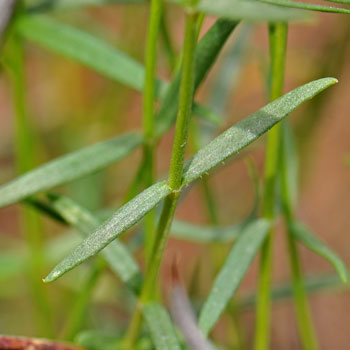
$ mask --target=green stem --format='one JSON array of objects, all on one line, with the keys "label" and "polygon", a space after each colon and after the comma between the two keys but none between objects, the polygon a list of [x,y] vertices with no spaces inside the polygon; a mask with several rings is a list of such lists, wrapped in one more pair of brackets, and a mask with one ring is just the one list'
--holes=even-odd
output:
[{"label": "green stem", "polygon": [[[292,278],[292,285],[296,314],[298,330],[300,335],[302,348],[306,350],[316,350],[318,347],[307,297],[303,280],[301,261],[298,252],[296,241],[291,230],[291,225],[294,220],[294,208],[291,196],[291,191],[288,187],[287,175],[289,170],[287,169],[288,163],[286,160],[289,155],[286,151],[285,147],[285,143],[282,143],[281,152],[281,192],[283,204],[283,212],[287,228],[287,234],[288,252],[290,263]],[[289,125],[283,122],[282,128],[287,128]]]},{"label": "green stem", "polygon": [[175,133],[171,158],[168,183],[171,189],[175,191],[179,190],[181,186],[183,168],[187,142],[189,125],[192,107],[194,83],[194,55],[196,43],[196,21],[197,15],[187,13],[186,20],[185,34],[183,56],[183,67],[180,91],[179,96],[179,102],[178,113],[176,121]]},{"label": "green stem", "polygon": [[[143,127],[145,140],[144,151],[144,158],[145,162],[144,175],[145,186],[148,187],[154,183],[155,143],[154,131],[155,129],[155,120],[154,116],[155,112],[156,71],[157,53],[157,41],[159,33],[162,15],[163,0],[152,0],[151,3],[149,24],[146,47],[146,61],[145,84],[143,100]],[[145,216],[145,241],[146,261],[148,264],[153,242],[153,234],[155,218],[155,214],[153,210]]]},{"label": "green stem", "polygon": [[138,336],[142,321],[142,306],[153,298],[157,279],[167,241],[167,239],[179,196],[181,192],[181,181],[185,154],[185,150],[188,134],[188,128],[191,112],[193,96],[194,74],[194,55],[196,39],[196,21],[197,15],[189,12],[186,16],[186,22],[184,38],[183,57],[183,65],[180,90],[179,107],[176,123],[175,134],[170,167],[168,183],[173,192],[165,198],[161,215],[156,232],[146,276],[132,320],[130,324],[123,344],[125,349],[133,349],[136,340]]},{"label": "green stem", "polygon": [[[305,350],[315,350],[318,348],[317,341],[315,334],[311,315],[308,303],[307,295],[305,289],[302,274],[302,270],[300,262],[300,258],[298,252],[295,239],[288,228],[287,236],[288,248],[292,277],[293,294],[296,312],[298,330],[300,335],[302,347]],[[289,228],[289,221],[287,225]]]},{"label": "green stem", "polygon": [[88,306],[90,301],[93,290],[95,287],[99,278],[105,269],[106,265],[102,259],[98,259],[92,267],[92,270],[75,301],[69,317],[66,323],[63,338],[68,341],[72,341],[76,335],[82,328],[84,324]]},{"label": "green stem", "polygon": [[[17,170],[19,174],[23,173],[31,169],[34,165],[34,156],[35,152],[33,139],[28,121],[25,97],[24,63],[22,42],[17,36],[13,36],[9,45],[8,69],[12,84],[14,106],[15,110],[15,149]],[[21,208],[21,227],[24,237],[29,248],[29,256],[28,271],[31,287],[31,292],[42,336],[52,337],[54,334],[50,308],[48,303],[46,291],[40,278],[44,262],[44,256],[42,244],[42,231],[38,216],[31,208]]]},{"label": "green stem", "polygon": [[[256,313],[255,350],[268,350],[270,341],[270,306],[272,254],[273,231],[272,229],[262,247],[259,273],[258,290],[258,301]],[[278,164],[281,132],[279,124],[268,133],[265,161],[265,189],[262,206],[263,214],[264,217],[271,220],[275,219],[276,191],[276,183],[278,172]],[[269,30],[271,63],[270,74],[270,100],[272,101],[281,96],[283,92],[284,72],[287,37],[287,25],[283,23],[270,24]]]}]

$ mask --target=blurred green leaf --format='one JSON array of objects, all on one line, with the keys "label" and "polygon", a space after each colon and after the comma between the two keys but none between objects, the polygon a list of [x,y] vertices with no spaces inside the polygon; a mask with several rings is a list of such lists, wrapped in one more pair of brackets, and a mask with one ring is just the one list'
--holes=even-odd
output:
[{"label": "blurred green leaf", "polygon": [[123,206],[113,215],[111,219],[107,221],[103,224],[78,246],[60,263],[56,266],[44,280],[46,282],[51,282],[57,279],[64,274],[91,257],[95,255],[104,248],[121,234],[140,220],[163,199],[168,195],[171,191],[165,181],[154,185],[148,188]]},{"label": "blurred green leaf", "polygon": [[[196,48],[195,55],[195,73],[194,92],[197,90],[214,63],[219,53],[230,35],[237,26],[239,21],[234,21],[219,19],[215,23],[207,32],[199,42]],[[157,116],[157,134],[160,135],[170,128],[175,120],[177,114],[179,93],[181,77],[181,72],[180,70],[169,87],[162,102],[161,107]],[[199,112],[198,107],[194,104],[194,111]]]},{"label": "blurred green leaf", "polygon": [[342,281],[346,284],[347,278],[347,268],[338,255],[330,248],[324,243],[315,236],[305,225],[300,222],[291,222],[289,225],[291,232],[293,236],[310,250],[324,258],[334,267]]},{"label": "blurred green leaf", "polygon": [[218,0],[214,1],[210,0],[200,0],[196,6],[199,11],[212,15],[234,20],[238,20],[242,19],[250,21],[274,21],[272,22],[284,21],[282,22],[298,19],[303,19],[307,17],[303,12],[295,10],[291,11],[286,10],[277,6],[269,5],[253,0]]},{"label": "blurred green leaf", "polygon": [[[334,289],[341,290],[349,289],[349,285],[343,283],[339,279],[339,275],[332,275],[329,274],[325,275],[305,277],[304,281],[304,287],[308,294]],[[290,284],[283,284],[272,287],[271,298],[275,301],[282,300],[293,296],[293,286]],[[256,305],[256,291],[252,290],[251,292],[247,292],[243,293],[238,299],[239,308],[248,308],[252,307]]]},{"label": "blurred green leaf", "polygon": [[33,4],[28,7],[28,11],[30,12],[51,11],[70,10],[81,7],[90,6],[101,6],[111,4],[140,4],[145,3],[145,0],[72,0],[40,0]]},{"label": "blurred green leaf", "polygon": [[325,12],[335,13],[350,14],[350,9],[346,9],[342,8],[315,4],[310,3],[298,2],[290,0],[257,0],[259,1],[268,4],[297,9],[316,11]]},{"label": "blurred green leaf", "polygon": [[182,350],[178,340],[168,312],[160,304],[155,302],[151,302],[143,306],[143,314],[146,320],[148,326],[150,330],[153,341],[155,345],[155,350]]},{"label": "blurred green leaf", "polygon": [[47,163],[33,170],[28,172],[6,184],[0,186],[0,207],[14,203],[39,192],[45,191],[56,186],[61,185],[73,180],[100,170],[117,161],[125,157],[129,154],[143,142],[142,137],[138,134],[134,133],[130,133],[82,149],[68,154]]},{"label": "blurred green leaf", "polygon": [[[142,275],[138,265],[129,251],[124,245],[116,239],[112,242],[100,253],[108,263],[111,268],[120,278],[124,282],[136,293],[138,292],[142,282]],[[76,228],[86,237],[100,226],[103,221],[95,216],[87,210],[66,196],[50,194],[48,194],[51,206],[58,214],[64,218],[66,222]]]},{"label": "blurred green leaf", "polygon": [[183,175],[183,184],[185,185],[197,179],[208,172],[213,168],[222,163],[228,158],[237,153],[255,140],[288,115],[300,105],[337,82],[335,78],[324,78],[309,83],[295,89],[267,105],[248,117],[242,120],[217,137],[195,154],[191,159],[186,162]]},{"label": "blurred green leaf", "polygon": [[199,324],[200,328],[205,335],[209,333],[217,321],[237,289],[241,281],[245,275],[253,259],[258,252],[271,226],[271,222],[261,219],[246,226],[243,230],[230,252],[224,264],[216,278],[208,297],[200,313],[199,320]]},{"label": "blurred green leaf", "polygon": [[247,225],[259,219],[246,219],[239,223],[235,225],[223,227],[208,226],[198,225],[183,221],[175,219],[171,227],[171,234],[173,238],[182,239],[190,241],[198,242],[202,243],[217,242],[229,242],[237,238],[242,231],[242,229]]},{"label": "blurred green leaf", "polygon": [[144,82],[144,69],[143,65],[116,48],[93,36],[85,32],[63,23],[54,20],[44,15],[26,15],[17,19],[15,23],[15,28],[19,34],[41,46],[63,55],[81,63],[107,77],[139,91],[143,90]]}]

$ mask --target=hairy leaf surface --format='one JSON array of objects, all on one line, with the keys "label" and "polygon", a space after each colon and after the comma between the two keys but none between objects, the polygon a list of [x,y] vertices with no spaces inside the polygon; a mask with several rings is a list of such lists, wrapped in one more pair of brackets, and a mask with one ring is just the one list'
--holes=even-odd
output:
[{"label": "hairy leaf surface", "polygon": [[52,282],[89,258],[95,255],[99,252],[115,239],[122,233],[135,224],[140,220],[164,198],[170,193],[170,189],[164,181],[151,186],[123,206],[113,215],[111,219],[107,221],[103,224],[78,246],[60,263],[56,266],[44,280],[46,282]]},{"label": "hairy leaf surface", "polygon": [[195,180],[226,160],[228,158],[237,153],[255,140],[292,112],[301,104],[337,82],[335,78],[324,78],[309,83],[295,89],[267,105],[251,115],[236,124],[217,137],[199,151],[189,160],[186,163],[183,176],[183,184],[185,185]]},{"label": "hairy leaf surface", "polygon": [[[124,282],[135,292],[139,290],[142,280],[141,272],[137,263],[125,245],[116,239],[107,246],[101,253],[101,254],[108,263],[111,268],[120,278]],[[69,198],[61,195],[55,195],[49,194],[50,204],[55,211],[64,218],[67,223],[76,228],[86,237],[95,230],[102,224],[102,220],[98,218],[75,202]]]}]

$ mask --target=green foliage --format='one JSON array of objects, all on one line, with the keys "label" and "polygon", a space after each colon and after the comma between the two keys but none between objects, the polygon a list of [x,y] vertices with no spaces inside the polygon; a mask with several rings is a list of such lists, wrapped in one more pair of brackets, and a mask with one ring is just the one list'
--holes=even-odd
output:
[{"label": "green foliage", "polygon": [[336,253],[324,243],[315,236],[311,232],[306,226],[299,222],[291,222],[290,227],[291,231],[294,237],[309,249],[324,258],[332,264],[343,282],[346,283],[348,277],[348,273],[347,268],[345,265]]},{"label": "green foliage", "polygon": [[181,348],[174,329],[169,316],[166,310],[159,303],[153,302],[147,304],[143,306],[143,313],[146,320],[147,324],[150,329],[151,334],[156,350],[161,350],[165,349],[174,350],[180,350]]},{"label": "green foliage", "polygon": [[134,132],[129,134],[123,135],[74,152],[52,161],[27,173],[0,187],[0,207],[5,206],[21,200],[35,194],[69,182],[102,169],[111,164],[123,158],[129,154],[142,143],[142,137]]},{"label": "green foliage", "polygon": [[262,219],[247,225],[243,229],[237,241],[231,250],[223,266],[215,280],[210,293],[201,311],[199,318],[199,326],[203,333],[207,335],[213,327],[217,321],[235,292],[246,273],[253,259],[258,252],[271,226],[267,220]]},{"label": "green foliage", "polygon": [[[0,208],[20,201],[25,207],[25,240],[28,247],[0,253],[0,281],[10,281],[27,272],[32,288],[33,300],[44,327],[57,336],[46,294],[48,286],[40,284],[40,275],[51,263],[68,254],[45,278],[43,282],[53,282],[91,257],[98,256],[91,264],[85,266],[84,283],[69,283],[69,277],[56,285],[78,289],[59,335],[69,340],[75,340],[89,350],[182,349],[191,343],[190,333],[179,339],[168,312],[161,303],[159,278],[168,236],[208,246],[210,269],[216,276],[206,300],[199,296],[202,306],[198,322],[192,316],[191,323],[207,337],[226,309],[232,307],[234,323],[238,323],[236,311],[256,304],[257,309],[255,343],[255,350],[269,350],[270,302],[294,295],[301,346],[310,350],[317,348],[307,301],[307,293],[338,285],[333,276],[319,279],[304,279],[296,242],[302,244],[331,263],[344,283],[348,276],[347,267],[335,253],[295,219],[298,201],[298,157],[292,129],[285,118],[302,104],[337,82],[336,78],[322,78],[298,87],[283,96],[283,88],[287,40],[287,22],[311,18],[310,11],[318,11],[350,14],[350,9],[286,0],[174,0],[185,16],[184,36],[181,53],[177,58],[165,14],[174,6],[161,0],[146,1],[142,0],[40,0],[18,5],[13,22],[0,24],[8,33],[5,40],[3,61],[10,77],[16,117],[16,163],[23,174],[0,187]],[[27,90],[33,87],[25,81],[24,45],[27,40],[85,66],[113,81],[143,94],[143,123],[141,132],[127,133],[68,154],[33,169],[36,150],[32,123],[26,99]],[[214,130],[223,124],[223,118],[195,100],[196,93],[215,64],[219,55],[241,21],[269,23],[270,69],[268,83],[271,102],[214,137]],[[243,150],[268,132],[262,203],[256,200],[250,214],[235,224],[221,225],[214,197],[215,191],[208,180],[209,172]],[[149,17],[144,65],[104,40],[40,12],[78,10],[98,6],[100,11],[107,4],[120,4],[112,9],[119,9],[122,4],[144,4],[137,8]],[[113,213],[92,197],[90,202],[105,215],[87,210],[90,203],[79,203],[68,196],[46,191],[103,170],[128,156],[139,147],[143,148],[142,158],[119,209]],[[117,296],[124,314],[130,311],[133,299],[124,298],[127,293],[137,300],[129,323],[95,319],[96,327],[75,337],[86,325],[93,293],[108,266],[121,280]],[[249,43],[244,31],[223,63],[215,80],[213,93],[208,98],[222,113],[230,95],[231,79],[238,85],[237,74],[244,61],[243,50]],[[285,218],[292,279],[292,283],[272,289],[271,279],[273,232],[278,214]],[[185,192],[196,180],[202,183],[209,215],[207,225],[198,225],[173,218]],[[79,231],[84,239],[79,244],[69,232],[44,244],[39,223],[31,216],[35,211]],[[156,159],[161,139],[175,123],[175,130],[167,181],[158,181]],[[246,295],[231,303],[254,258],[261,251],[258,293]],[[170,61],[169,82],[156,78],[163,68],[159,69],[160,37],[164,39]],[[118,239],[122,234],[145,218],[144,229],[135,231],[127,243]],[[219,17],[202,37],[201,26],[206,15]],[[172,282],[169,288],[182,284],[175,261],[171,270]],[[194,139],[189,160],[186,146],[190,135]],[[133,255],[139,247],[143,255],[137,253],[144,261],[139,264]],[[234,241],[224,262],[225,244]],[[88,190],[97,183],[88,181],[81,188]],[[202,117],[198,123],[191,124],[192,115]],[[329,0],[341,4],[350,4],[349,0]],[[113,329],[113,335],[102,331],[105,327]],[[161,202],[161,213],[157,216],[155,210]],[[260,179],[257,171],[255,182],[258,189]],[[202,126],[204,122],[211,123],[210,129]],[[118,115],[126,112],[118,106]],[[143,332],[143,321],[148,325]],[[26,269],[27,254],[29,265]]]}]

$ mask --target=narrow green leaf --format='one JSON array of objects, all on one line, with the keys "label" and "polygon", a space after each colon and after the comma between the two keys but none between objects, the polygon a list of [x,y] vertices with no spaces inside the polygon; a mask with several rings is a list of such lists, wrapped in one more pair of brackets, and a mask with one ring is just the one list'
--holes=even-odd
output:
[{"label": "narrow green leaf", "polygon": [[193,224],[191,223],[179,220],[174,220],[171,229],[171,234],[174,238],[203,243],[216,242],[228,242],[232,241],[238,237],[244,227],[249,224],[250,224],[258,219],[247,219],[235,225],[224,227],[205,226]]},{"label": "narrow green leaf", "polygon": [[81,63],[107,77],[139,91],[143,90],[145,73],[143,65],[116,48],[91,35],[73,27],[54,20],[44,15],[27,15],[19,18],[15,24],[15,28],[19,34],[28,39],[43,47],[51,50]]},{"label": "narrow green leaf", "polygon": [[89,258],[95,255],[121,234],[140,220],[163,199],[171,192],[169,186],[164,182],[160,182],[148,188],[123,206],[113,215],[111,219],[102,224],[98,229],[91,234],[78,246],[61,262],[56,266],[44,280],[46,282],[52,282],[60,277]]},{"label": "narrow green leaf", "polygon": [[[194,92],[197,90],[214,63],[219,53],[230,35],[238,25],[238,21],[234,21],[219,19],[215,23],[208,31],[199,42],[196,48],[195,55],[195,73]],[[157,134],[160,135],[168,130],[175,120],[178,106],[178,101],[181,76],[181,70],[174,79],[167,91],[164,98],[159,112],[157,116]],[[196,110],[196,105],[194,105],[194,109]]]},{"label": "narrow green leaf", "polygon": [[305,13],[296,10],[290,11],[284,9],[277,6],[273,6],[260,3],[262,2],[251,0],[218,0],[214,1],[210,0],[200,0],[196,6],[199,11],[212,15],[234,20],[238,20],[242,19],[250,21],[271,21],[275,22],[284,21],[282,22],[298,19],[305,19]]},{"label": "narrow green leaf", "polygon": [[77,8],[88,6],[99,6],[111,4],[140,4],[145,3],[145,0],[73,0],[75,1],[69,0],[42,0],[31,6],[26,10],[30,12],[52,11],[71,10]]},{"label": "narrow green leaf", "polygon": [[[119,276],[121,280],[127,284],[133,291],[138,292],[142,281],[142,276],[138,265],[129,251],[124,245],[116,239],[116,240],[110,243],[101,253],[101,254],[108,263],[113,271]],[[95,230],[102,224],[102,220],[96,217],[86,209],[82,207],[69,198],[61,195],[57,195],[49,194],[50,205],[60,216],[64,218],[66,222],[76,228],[86,237]]]},{"label": "narrow green leaf", "polygon": [[298,9],[316,11],[334,13],[350,14],[350,9],[346,9],[342,8],[315,4],[310,3],[298,2],[290,0],[257,0],[264,3],[274,5],[296,9]]},{"label": "narrow green leaf", "polygon": [[[349,289],[349,285],[343,283],[339,279],[339,275],[334,275],[326,274],[328,275],[323,275],[306,277],[303,284],[308,294],[315,293],[322,291],[327,291],[333,289],[342,290]],[[293,287],[290,283],[288,284],[284,284],[278,285],[273,287],[271,294],[271,299],[275,302],[279,300],[289,298],[293,296]],[[250,308],[256,305],[256,290],[251,290],[253,291],[243,293],[239,298],[238,305],[239,303],[239,308]]]},{"label": "narrow green leaf", "polygon": [[209,333],[217,321],[235,292],[246,273],[253,259],[258,252],[260,247],[266,236],[271,226],[270,221],[261,219],[251,224],[247,225],[243,230],[233,247],[228,256],[214,283],[209,295],[200,313],[199,320],[199,327],[206,336]]},{"label": "narrow green leaf", "polygon": [[21,200],[36,193],[45,191],[56,186],[64,184],[73,180],[102,169],[115,162],[123,158],[129,154],[143,142],[142,137],[138,134],[134,133],[130,133],[82,149],[71,153],[49,162],[33,170],[28,172],[6,184],[0,186],[0,207],[8,205]]},{"label": "narrow green leaf", "polygon": [[258,111],[234,125],[216,138],[194,155],[185,165],[183,176],[183,186],[195,180],[226,160],[226,159],[235,154],[250,144],[284,118],[304,102],[310,99],[333,84],[337,83],[337,80],[333,78],[324,78],[309,83],[295,89],[267,105]]},{"label": "narrow green leaf", "polygon": [[342,281],[346,284],[347,278],[347,269],[345,265],[337,254],[323,242],[316,237],[305,225],[299,222],[291,222],[290,227],[291,231],[294,237],[307,247],[310,250],[324,258],[332,264],[339,276]]},{"label": "narrow green leaf", "polygon": [[155,302],[151,302],[143,306],[143,314],[150,330],[151,334],[156,350],[181,350],[181,347],[175,333],[175,331],[168,313],[160,304]]}]

